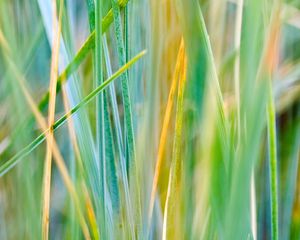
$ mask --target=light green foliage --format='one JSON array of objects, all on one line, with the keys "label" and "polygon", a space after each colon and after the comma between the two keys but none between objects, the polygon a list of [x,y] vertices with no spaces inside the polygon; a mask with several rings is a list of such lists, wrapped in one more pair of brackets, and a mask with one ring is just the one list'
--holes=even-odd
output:
[{"label": "light green foliage", "polygon": [[[53,152],[50,198],[49,239],[220,239],[228,240],[251,239],[300,239],[300,182],[299,178],[300,130],[300,73],[299,69],[300,49],[299,5],[297,1],[257,0],[222,1],[214,0],[84,0],[36,0],[1,0],[0,8],[0,239],[41,239],[42,233],[44,164],[47,149],[45,143],[53,129],[56,148],[47,147]],[[53,6],[62,14],[56,94],[54,124],[41,130],[39,115],[48,120],[49,84],[54,34],[57,30]],[[59,155],[64,161],[56,160]],[[34,100],[30,105],[29,96]]]}]

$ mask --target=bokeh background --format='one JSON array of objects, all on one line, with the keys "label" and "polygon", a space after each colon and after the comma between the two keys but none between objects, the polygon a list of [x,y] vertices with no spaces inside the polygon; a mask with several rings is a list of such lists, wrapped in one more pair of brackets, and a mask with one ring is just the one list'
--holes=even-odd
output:
[{"label": "bokeh background", "polygon": [[300,2],[295,0],[70,0],[0,0],[0,239],[229,239],[300,239],[300,61]]}]

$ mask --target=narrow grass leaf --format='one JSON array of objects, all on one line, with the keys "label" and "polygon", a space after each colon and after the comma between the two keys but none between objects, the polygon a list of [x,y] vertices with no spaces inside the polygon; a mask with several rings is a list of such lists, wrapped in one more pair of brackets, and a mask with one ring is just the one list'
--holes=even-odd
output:
[{"label": "narrow grass leaf", "polygon": [[[56,24],[57,15],[56,12],[56,1],[52,1],[54,11],[53,12],[53,29],[54,39],[52,51],[52,56],[50,73],[49,96],[48,123],[49,128],[54,122],[55,107],[56,97],[56,91],[58,68],[58,59],[60,38],[61,26],[62,11],[63,1],[60,1],[59,13],[59,17],[58,24]],[[49,235],[50,207],[51,183],[52,157],[52,150],[54,138],[53,132],[51,129],[48,136],[46,155],[45,163],[44,168],[44,175],[43,198],[42,223],[42,238],[46,240],[48,239]]]},{"label": "narrow grass leaf", "polygon": [[278,182],[277,178],[278,174],[277,165],[277,155],[276,122],[276,117],[274,104],[274,100],[272,92],[272,87],[270,82],[269,91],[269,97],[267,110],[268,128],[268,136],[269,158],[270,180],[271,207],[271,218],[272,240],[278,240]]},{"label": "narrow grass leaf", "polygon": [[[109,235],[112,231],[109,231],[110,224],[108,224],[108,217],[107,206],[109,203],[107,195],[106,172],[106,151],[105,147],[106,143],[105,121],[104,110],[104,95],[102,91],[96,98],[96,138],[97,160],[99,165],[100,189],[100,209],[96,213],[98,221],[100,228],[100,234],[101,238],[105,239],[110,238]],[[103,5],[102,0],[95,0],[95,44],[94,57],[95,63],[94,80],[95,86],[100,86],[103,82],[102,55],[102,28],[101,19],[102,13],[101,13]]]},{"label": "narrow grass leaf", "polygon": [[[134,193],[136,201],[136,214],[137,220],[136,225],[140,226],[141,219],[141,215],[140,190],[138,180],[137,178],[135,142],[133,123],[132,116],[132,109],[129,89],[128,78],[128,73],[127,71],[121,76],[122,96],[123,101],[125,124],[124,122],[126,141],[125,147],[128,147],[128,160],[127,160],[129,172],[132,172],[133,176],[134,188],[135,192]],[[122,23],[121,19],[120,8],[116,0],[111,0],[114,19],[115,34],[117,42],[118,54],[119,64],[122,65],[126,62],[126,52],[124,48],[124,45],[122,29]],[[135,239],[134,227],[131,223],[129,226],[132,239]]]},{"label": "narrow grass leaf", "polygon": [[[134,167],[135,155],[135,144],[132,117],[132,113],[129,89],[128,84],[128,72],[124,72],[126,73],[121,76],[122,91],[123,103],[124,104],[125,126],[126,138],[128,146],[129,158],[129,168]],[[120,65],[123,65],[126,61],[126,54],[124,46],[121,17],[120,10],[119,6],[116,0],[112,0],[112,6],[114,19],[115,33],[117,41],[118,51],[118,57]]]},{"label": "narrow grass leaf", "polygon": [[181,42],[177,57],[175,69],[173,74],[171,87],[169,93],[166,109],[162,127],[160,138],[158,151],[156,161],[155,171],[152,185],[152,189],[150,197],[150,202],[149,206],[148,219],[150,225],[151,223],[152,215],[155,198],[158,183],[162,164],[163,158],[163,154],[165,147],[167,139],[167,133],[169,126],[174,99],[181,66],[182,62],[182,58],[184,58],[184,47],[183,40],[181,40]]},{"label": "narrow grass leaf", "polygon": [[186,57],[184,56],[181,60],[181,72],[179,78],[177,105],[176,113],[175,132],[173,147],[173,152],[170,172],[169,175],[168,190],[166,200],[164,213],[163,232],[162,239],[181,239],[180,234],[180,208],[181,188],[182,160],[182,137],[183,109],[184,93],[186,77]]},{"label": "narrow grass leaf", "polygon": [[[124,144],[121,127],[120,118],[118,110],[117,100],[115,88],[114,84],[113,83],[109,85],[110,100],[113,112],[112,114],[113,116],[113,121],[115,129],[117,150],[119,154],[119,162],[120,160],[119,166],[121,175],[122,183],[124,189],[125,197],[125,201],[127,218],[129,223],[129,227],[134,225],[133,213],[132,208],[133,210],[129,189],[129,184],[126,166],[125,152],[124,148]],[[106,66],[107,73],[109,78],[112,74],[111,63],[107,43],[106,36],[104,36],[103,41],[104,54]]]}]

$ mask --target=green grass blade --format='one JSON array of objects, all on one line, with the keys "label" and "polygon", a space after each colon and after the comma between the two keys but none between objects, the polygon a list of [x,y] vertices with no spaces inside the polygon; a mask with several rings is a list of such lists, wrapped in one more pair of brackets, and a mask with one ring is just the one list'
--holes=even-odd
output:
[{"label": "green grass blade", "polygon": [[[105,192],[109,193],[111,201],[106,201],[109,206],[104,209],[108,209],[111,224],[108,224],[109,230],[106,231],[110,234],[110,238],[115,235],[112,229],[116,227],[114,219],[115,220],[119,212],[119,195],[118,182],[116,173],[115,158],[114,147],[114,143],[112,135],[112,130],[111,121],[109,116],[109,112],[107,98],[107,93],[108,92],[104,91],[102,99],[103,101],[102,105],[103,105],[104,118],[102,123],[104,130],[104,139],[101,147],[104,154],[103,154],[101,161],[103,161],[102,159],[105,159],[105,172],[106,170],[105,178],[107,186]],[[95,5],[94,1],[88,0],[87,1],[89,16],[89,21],[90,29],[92,32],[95,28]],[[105,35],[102,39],[100,33],[100,41],[96,41],[96,48],[98,43],[100,45],[97,47],[101,49],[101,41],[103,45],[103,38],[105,39]],[[101,19],[101,16],[98,16],[100,11],[97,11],[97,17]],[[94,61],[97,54],[93,54]],[[107,75],[109,78],[112,74],[111,73]],[[96,20],[96,24],[101,21]],[[103,32],[100,28],[98,32]],[[97,24],[97,28],[101,27],[101,23],[99,27]],[[94,74],[99,72],[98,69]],[[111,86],[115,86],[112,83]],[[100,133],[97,131],[97,135]],[[103,73],[102,69],[100,72]],[[99,127],[99,122],[97,126]],[[102,63],[99,64],[102,66]],[[102,55],[102,51],[100,55]]]},{"label": "green grass blade", "polygon": [[[144,50],[137,55],[133,58],[126,64],[122,67],[109,78],[100,85],[89,94],[78,104],[74,107],[67,113],[59,119],[50,127],[54,130],[58,129],[62,124],[66,122],[67,119],[88,103],[98,95],[102,91],[114,80],[122,74],[133,64],[144,55],[145,55],[146,51]],[[7,161],[0,166],[0,176],[2,176],[16,165],[19,161],[30,153],[41,143],[45,140],[46,136],[49,132],[50,129],[47,130],[41,134],[28,145]]]},{"label": "green grass blade", "polygon": [[[122,182],[124,189],[125,198],[126,212],[129,225],[129,226],[133,226],[134,225],[133,220],[132,201],[131,203],[129,188],[129,184],[126,167],[126,163],[122,133],[120,119],[117,102],[115,89],[114,84],[110,84],[109,88],[110,92],[110,99],[113,111],[112,116],[113,114],[113,118],[116,134],[116,143],[119,155],[120,167],[121,176]],[[104,54],[106,65],[107,73],[109,77],[112,75],[111,63],[110,60],[108,48],[107,43],[106,36],[104,36],[103,41]]]},{"label": "green grass blade", "polygon": [[[116,129],[117,141],[118,150],[120,157],[125,156],[124,151],[124,144],[121,127],[120,118],[118,110],[117,98],[114,84],[110,84],[109,88],[110,94],[110,99],[113,111],[113,116],[114,124]],[[107,73],[109,78],[112,74],[112,69],[111,64],[108,47],[107,44],[106,36],[104,36],[103,41],[104,55]],[[126,172],[126,168],[125,166],[125,170]]]},{"label": "green grass blade", "polygon": [[[141,220],[141,210],[139,188],[136,169],[136,160],[135,141],[133,125],[132,114],[132,110],[130,96],[128,80],[128,72],[126,71],[122,76],[121,83],[122,91],[122,95],[124,110],[124,121],[126,141],[125,148],[127,147],[128,157],[127,164],[128,171],[133,173],[134,190],[135,190],[134,194],[136,199],[136,211],[137,211],[136,215],[139,223]],[[116,0],[111,0],[113,12],[114,20],[115,34],[117,42],[118,54],[119,64],[122,65],[126,62],[126,52],[124,48],[124,45],[122,29],[122,23],[121,19],[120,8]],[[129,226],[132,239],[135,239],[134,227],[129,220]],[[135,223],[139,226],[141,224]]]},{"label": "green grass blade", "polygon": [[272,85],[270,82],[269,91],[269,97],[267,109],[268,129],[269,162],[270,176],[270,192],[271,198],[270,196],[271,202],[271,222],[272,240],[278,240],[278,191],[277,168],[277,145],[276,140],[277,142],[276,135],[276,119],[274,102],[272,90]]},{"label": "green grass blade", "polygon": [[[101,238],[105,239],[109,239],[112,237],[109,235],[112,231],[107,228],[111,227],[111,224],[108,224],[108,216],[107,207],[110,202],[107,195],[106,172],[106,153],[105,149],[106,141],[106,136],[105,125],[106,123],[104,114],[104,94],[101,92],[96,98],[96,138],[97,160],[99,165],[100,177],[100,209],[98,209],[96,214],[97,216],[98,223],[100,227],[100,234]],[[95,0],[95,42],[94,59],[95,65],[94,78],[94,82],[96,86],[100,86],[103,82],[102,55],[102,27],[101,20],[103,3],[102,0]]]},{"label": "green grass blade", "polygon": [[90,29],[92,32],[95,28],[95,5],[94,0],[86,0],[87,4],[88,12],[89,21]]},{"label": "green grass blade", "polygon": [[108,102],[108,95],[107,91],[104,91],[104,112],[105,130],[106,142],[105,146],[106,158],[106,179],[108,191],[111,197],[111,201],[112,213],[113,214],[112,218],[114,219],[117,214],[119,213],[120,209],[119,191],[118,184],[118,180],[116,170],[116,166],[115,162],[116,158],[114,150],[115,146],[114,140],[112,132],[112,124],[110,119],[110,115],[108,107],[109,107]]},{"label": "green grass blade", "polygon": [[[106,149],[112,149],[108,147],[110,143],[106,142],[110,132],[107,131],[109,122],[108,121],[108,114],[105,110],[104,93],[101,93],[96,99],[96,147],[97,148],[96,161],[99,166],[98,172],[99,176],[100,184],[100,201],[98,201],[98,208],[96,208],[96,213],[98,224],[100,231],[101,237],[105,238],[109,237],[106,235],[112,231],[107,229],[107,226],[111,226],[111,223],[107,224],[108,213],[107,209],[112,209],[110,202],[108,199],[108,194],[106,176],[107,164],[107,156]],[[95,31],[95,48],[92,53],[93,59],[93,83],[96,87],[100,85],[103,80],[102,57],[101,44],[102,46],[102,36],[101,38],[102,27],[101,20],[102,4],[100,0],[96,1],[96,3],[93,1],[87,0],[87,4],[89,17],[89,21],[90,31]],[[109,219],[111,220],[111,214]]]},{"label": "green grass blade", "polygon": [[[124,144],[121,127],[120,119],[119,115],[117,102],[115,89],[114,84],[110,84],[109,88],[110,92],[111,106],[112,104],[113,112],[113,117],[115,129],[116,133],[117,143],[116,143],[119,155],[119,159],[120,163],[119,164],[122,182],[123,187],[124,189],[125,201],[127,220],[130,227],[128,228],[133,228],[134,225],[133,210],[132,202],[130,197],[129,184],[127,172],[125,155]],[[104,52],[107,69],[108,77],[112,74],[111,64],[107,45],[106,37],[104,37]]]},{"label": "green grass blade", "polygon": [[[122,93],[125,115],[125,126],[126,138],[128,146],[129,158],[129,166],[130,168],[134,166],[135,150],[135,144],[132,119],[131,105],[129,89],[128,84],[128,74],[127,72],[120,78],[122,78],[121,82],[122,86]],[[116,0],[112,0],[112,6],[114,18],[115,33],[117,41],[118,51],[118,56],[120,65],[123,65],[126,61],[126,54],[124,46],[121,17],[120,12],[119,5],[118,5]]]}]

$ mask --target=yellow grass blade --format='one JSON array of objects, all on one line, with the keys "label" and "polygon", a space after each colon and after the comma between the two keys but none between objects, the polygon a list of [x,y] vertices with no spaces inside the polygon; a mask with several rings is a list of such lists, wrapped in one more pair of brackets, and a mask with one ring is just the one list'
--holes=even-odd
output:
[{"label": "yellow grass blade", "polygon": [[[54,121],[55,108],[56,96],[56,92],[58,69],[58,63],[60,35],[61,25],[62,10],[62,6],[63,1],[60,1],[60,7],[59,20],[57,25],[56,2],[56,0],[52,0],[53,15],[52,17],[53,21],[53,25],[54,41],[52,50],[52,54],[50,74],[49,97],[48,122],[49,127],[53,125]],[[52,151],[54,139],[53,131],[51,128],[48,136],[46,157],[44,169],[43,203],[42,216],[42,239],[48,240],[49,231],[50,205],[51,183],[51,179],[52,157]]]},{"label": "yellow grass blade", "polygon": [[179,221],[180,205],[176,205],[180,202],[180,197],[181,193],[180,188],[181,183],[181,167],[182,163],[181,154],[181,137],[182,133],[183,111],[183,102],[184,92],[186,77],[186,59],[185,55],[181,59],[181,63],[179,80],[178,93],[175,129],[175,134],[173,146],[173,154],[170,173],[169,178],[168,188],[165,207],[164,211],[163,232],[163,239],[181,239],[180,234],[180,229],[181,225]]},{"label": "yellow grass blade", "polygon": [[168,98],[165,114],[162,127],[160,139],[158,152],[157,154],[155,171],[152,186],[149,209],[148,214],[148,222],[150,225],[152,216],[156,192],[159,178],[161,170],[161,166],[163,161],[163,153],[165,148],[167,137],[168,128],[169,126],[174,99],[175,92],[176,90],[177,84],[183,57],[184,59],[184,45],[183,40],[182,38],[180,45],[179,51],[178,52],[176,64],[172,79],[172,82]]}]

